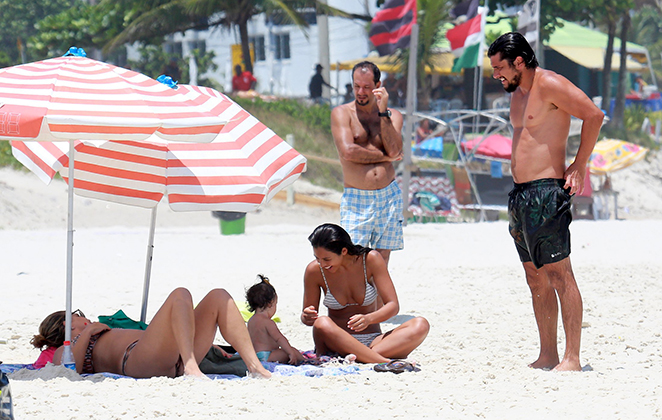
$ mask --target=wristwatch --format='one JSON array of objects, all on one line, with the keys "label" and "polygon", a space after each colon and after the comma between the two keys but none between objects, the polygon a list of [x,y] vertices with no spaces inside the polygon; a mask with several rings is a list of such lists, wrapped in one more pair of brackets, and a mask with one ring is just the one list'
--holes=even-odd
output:
[{"label": "wristwatch", "polygon": [[390,118],[391,116],[391,111],[392,110],[388,109],[384,112],[378,112],[378,116],[381,117],[385,117]]}]

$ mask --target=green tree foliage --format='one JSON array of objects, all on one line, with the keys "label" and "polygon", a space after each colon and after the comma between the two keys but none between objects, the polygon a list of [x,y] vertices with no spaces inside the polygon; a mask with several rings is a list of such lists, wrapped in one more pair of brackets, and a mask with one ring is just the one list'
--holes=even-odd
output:
[{"label": "green tree foliage", "polygon": [[[89,49],[93,48],[100,49],[121,33],[146,10],[158,6],[165,1],[139,0],[114,0],[112,1],[102,1],[95,5],[84,3],[79,1],[72,7],[46,17],[37,24],[39,32],[31,38],[30,46],[39,54],[49,56],[58,55],[67,51],[70,46],[76,46]],[[160,34],[142,36],[141,41],[146,44],[158,45],[162,43],[164,37]],[[124,46],[119,46],[113,50],[106,50],[106,56],[110,56]],[[176,14],[173,18],[179,18]]]},{"label": "green tree foliage", "polygon": [[[153,78],[156,78],[164,73],[164,68],[171,60],[175,60],[181,72],[181,79],[177,81],[181,84],[186,84],[190,83],[189,63],[188,60],[183,60],[178,54],[168,54],[160,46],[150,45],[146,45],[138,48],[140,55],[140,59],[136,61],[129,59],[128,66],[133,70],[138,71]],[[216,70],[217,66],[214,62],[215,53],[212,50],[203,54],[197,48],[191,52],[196,61],[198,68],[198,74],[203,74],[207,72]],[[221,88],[216,83],[209,79],[205,78],[199,78],[196,84],[216,88]]]},{"label": "green tree foliage", "polygon": [[[648,48],[656,78],[656,81],[662,81],[662,14],[658,8],[650,5],[643,7],[640,11],[633,16],[632,21],[631,41]],[[648,74],[643,74],[644,78],[648,79]],[[653,80],[648,81],[653,83]]]},{"label": "green tree foliage", "polygon": [[74,5],[80,3],[80,0],[31,0],[27,1],[7,0],[0,0],[0,41],[3,49],[0,55],[0,66],[9,66],[44,58],[27,47],[27,40],[38,32],[34,24],[47,16],[55,14],[68,9]]}]

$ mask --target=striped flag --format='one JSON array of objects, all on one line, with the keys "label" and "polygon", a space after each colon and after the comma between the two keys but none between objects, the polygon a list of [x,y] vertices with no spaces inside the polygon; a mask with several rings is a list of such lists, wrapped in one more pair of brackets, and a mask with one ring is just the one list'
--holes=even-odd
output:
[{"label": "striped flag", "polygon": [[471,68],[480,66],[482,58],[484,39],[485,20],[487,9],[483,7],[479,7],[479,0],[470,0],[461,4],[452,10],[450,14],[456,16],[456,20],[462,22],[446,32],[446,36],[450,44],[452,52],[456,57],[452,71],[459,72],[463,68]]},{"label": "striped flag", "polygon": [[398,49],[408,48],[410,44],[411,29],[412,25],[416,23],[416,0],[387,0],[373,18],[369,36],[371,41],[381,56],[390,55]]}]

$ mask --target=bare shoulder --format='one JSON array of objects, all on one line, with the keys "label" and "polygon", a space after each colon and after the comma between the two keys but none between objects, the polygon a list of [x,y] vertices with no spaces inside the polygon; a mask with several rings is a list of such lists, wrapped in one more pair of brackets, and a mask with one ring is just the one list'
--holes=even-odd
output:
[{"label": "bare shoulder", "polygon": [[249,329],[252,325],[252,327],[257,329],[259,328],[263,328],[267,327],[271,324],[273,323],[275,325],[274,321],[262,314],[258,314],[256,313],[249,319],[248,323]]},{"label": "bare shoulder", "polygon": [[546,101],[574,116],[583,118],[593,113],[598,114],[602,112],[593,104],[591,99],[578,87],[565,77],[552,71],[547,70],[543,70],[540,76],[539,87],[540,96]]},{"label": "bare shoulder", "polygon": [[304,278],[306,282],[313,281],[311,282],[316,282],[321,279],[321,273],[319,265],[316,260],[312,260],[307,266],[304,274]]},{"label": "bare shoulder", "polygon": [[577,89],[567,78],[553,71],[544,69],[539,69],[539,73],[537,82],[539,87],[541,91],[545,92],[545,94],[554,93],[561,93],[570,89]]},{"label": "bare shoulder", "polygon": [[372,268],[385,268],[386,264],[381,254],[376,250],[372,250],[367,254],[366,259],[366,264]]},{"label": "bare shoulder", "polygon": [[353,102],[343,104],[335,107],[332,109],[331,114],[332,119],[337,118],[344,118],[348,116],[353,112],[355,112],[355,107]]}]

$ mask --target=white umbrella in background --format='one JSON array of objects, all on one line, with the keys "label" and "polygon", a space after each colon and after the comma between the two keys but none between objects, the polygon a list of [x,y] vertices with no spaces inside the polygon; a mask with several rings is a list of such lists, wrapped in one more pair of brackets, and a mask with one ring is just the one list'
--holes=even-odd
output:
[{"label": "white umbrella in background", "polygon": [[[74,190],[78,195],[152,209],[152,214],[146,264],[141,320],[145,321],[150,277],[157,203],[166,195],[170,207],[176,211],[216,210],[221,211],[250,212],[264,204],[279,191],[294,182],[306,168],[306,159],[267,127],[225,95],[209,88],[181,85],[177,90],[205,95],[217,103],[216,110],[229,122],[211,143],[188,143],[164,141],[156,137],[143,141],[79,141],[75,143],[75,159]],[[68,180],[68,144],[33,142],[12,142],[14,156],[48,184],[57,171]]]}]

